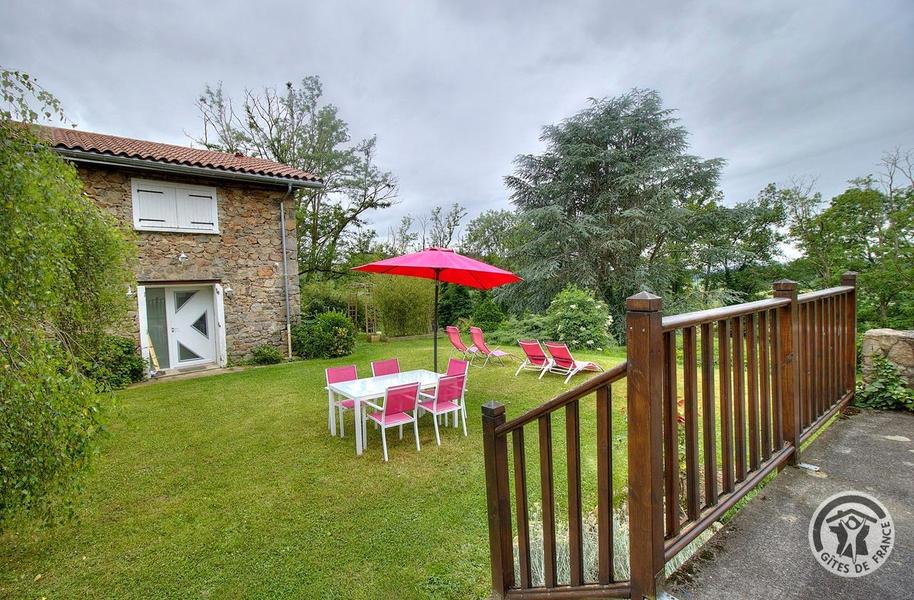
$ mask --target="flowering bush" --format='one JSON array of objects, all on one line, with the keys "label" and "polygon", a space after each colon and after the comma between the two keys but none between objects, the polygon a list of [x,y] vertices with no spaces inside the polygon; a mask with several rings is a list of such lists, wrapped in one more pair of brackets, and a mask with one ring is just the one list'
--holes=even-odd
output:
[{"label": "flowering bush", "polygon": [[614,342],[609,332],[613,321],[605,303],[594,298],[592,294],[571,284],[554,297],[547,310],[545,317],[546,331],[553,340],[567,344],[569,348],[601,351]]}]

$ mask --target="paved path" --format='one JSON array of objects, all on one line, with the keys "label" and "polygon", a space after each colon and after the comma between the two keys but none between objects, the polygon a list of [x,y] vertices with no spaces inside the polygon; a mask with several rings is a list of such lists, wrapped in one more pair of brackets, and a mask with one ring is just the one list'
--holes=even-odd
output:
[{"label": "paved path", "polygon": [[[865,410],[848,418],[841,418],[804,450],[801,460],[821,467],[819,474],[789,466],[753,499],[687,563],[669,580],[668,593],[679,599],[702,599],[798,598],[807,599],[861,598],[914,598],[914,414]],[[808,543],[809,522],[818,505],[829,496],[847,490],[863,491],[875,497],[887,508],[894,521],[896,531],[894,548],[887,562],[874,572],[858,578],[845,578],[830,573],[815,561]]]}]

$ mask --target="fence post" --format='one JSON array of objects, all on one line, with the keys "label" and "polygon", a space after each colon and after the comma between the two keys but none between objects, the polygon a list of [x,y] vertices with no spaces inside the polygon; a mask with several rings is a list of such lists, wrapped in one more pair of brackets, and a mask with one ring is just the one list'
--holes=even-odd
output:
[{"label": "fence post", "polygon": [[482,405],[484,468],[485,472],[491,569],[493,598],[501,600],[514,582],[512,541],[510,515],[510,502],[507,475],[507,441],[505,436],[496,436],[495,429],[505,422],[505,409],[503,405],[492,400]]},{"label": "fence post", "polygon": [[797,282],[789,280],[780,280],[773,283],[774,298],[789,298],[791,302],[777,309],[778,354],[776,361],[780,378],[778,382],[781,401],[781,424],[784,441],[792,445],[794,450],[788,464],[795,465],[799,463],[801,425],[800,418],[799,377],[801,376],[796,361],[799,338],[799,310],[797,298]]},{"label": "fence post", "polygon": [[845,333],[846,339],[845,350],[846,356],[842,358],[845,362],[847,379],[845,383],[846,387],[850,392],[852,396],[855,392],[856,382],[856,360],[857,356],[856,347],[856,296],[857,272],[846,272],[841,275],[840,286],[848,286],[856,288],[847,295],[848,301],[845,308],[846,312]]},{"label": "fence post", "polygon": [[663,586],[664,565],[662,419],[661,410],[663,363],[661,298],[645,291],[628,298],[626,302],[627,313],[628,459],[631,586],[632,599],[655,598]]}]

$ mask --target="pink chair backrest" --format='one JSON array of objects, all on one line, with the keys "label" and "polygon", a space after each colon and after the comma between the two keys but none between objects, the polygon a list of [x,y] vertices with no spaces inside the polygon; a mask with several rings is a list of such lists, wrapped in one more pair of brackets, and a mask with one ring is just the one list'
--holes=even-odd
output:
[{"label": "pink chair backrest", "polygon": [[358,379],[356,365],[347,365],[345,366],[327,368],[325,372],[327,384],[344,382]]},{"label": "pink chair backrest", "polygon": [[550,354],[553,356],[556,366],[564,368],[570,368],[574,366],[575,362],[565,343],[546,342],[545,345]]},{"label": "pink chair backrest", "polygon": [[418,398],[419,388],[419,382],[396,386],[387,389],[383,410],[383,415],[391,415],[404,412],[411,412],[415,410]]},{"label": "pink chair backrest", "polygon": [[399,373],[400,369],[398,359],[395,358],[372,362],[371,365],[373,376],[380,376]]},{"label": "pink chair backrest", "polygon": [[482,354],[486,355],[491,353],[484,339],[482,330],[477,327],[471,327],[470,329],[472,341],[477,348]]},{"label": "pink chair backrest", "polygon": [[436,402],[445,402],[450,401],[458,403],[462,397],[465,380],[465,375],[446,376],[439,379]]},{"label": "pink chair backrest", "polygon": [[468,372],[469,363],[463,360],[451,358],[448,363],[446,374],[447,376],[458,375],[464,375]]},{"label": "pink chair backrest", "polygon": [[542,366],[547,362],[547,358],[540,344],[537,340],[519,340],[519,344],[531,364],[538,366]]},{"label": "pink chair backrest", "polygon": [[459,333],[459,329],[455,326],[447,326],[446,328],[447,336],[449,340],[456,349],[461,352],[467,352],[467,346],[463,343]]}]

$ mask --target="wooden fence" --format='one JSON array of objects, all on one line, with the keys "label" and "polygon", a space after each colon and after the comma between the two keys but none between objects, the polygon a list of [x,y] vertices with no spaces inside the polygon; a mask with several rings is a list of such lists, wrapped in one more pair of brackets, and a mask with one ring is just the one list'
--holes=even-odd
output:
[{"label": "wooden fence", "polygon": [[[483,405],[483,434],[493,595],[497,598],[589,598],[612,597],[654,598],[662,587],[665,564],[770,474],[799,460],[799,446],[853,398],[856,366],[856,273],[845,273],[840,286],[797,296],[796,282],[776,281],[771,299],[662,318],[662,299],[644,292],[627,299],[627,361],[508,422],[502,405],[492,402]],[[613,568],[613,492],[612,385],[626,378],[628,514],[630,579],[617,581]],[[585,580],[581,467],[581,404],[595,401],[597,520],[597,569],[595,580]],[[564,410],[567,495],[567,581],[558,582],[552,415]],[[537,437],[542,525],[542,585],[533,585],[525,435],[526,427]]]}]

